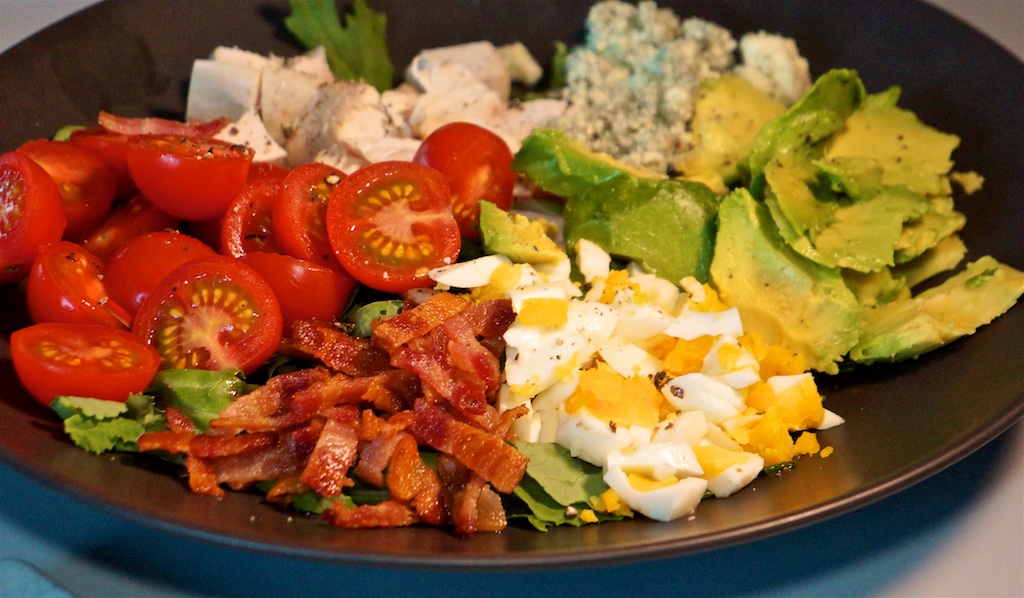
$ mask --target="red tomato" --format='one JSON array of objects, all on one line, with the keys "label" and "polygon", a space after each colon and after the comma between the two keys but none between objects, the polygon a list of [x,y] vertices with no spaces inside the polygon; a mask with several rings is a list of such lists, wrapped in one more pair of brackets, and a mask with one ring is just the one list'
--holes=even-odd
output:
[{"label": "red tomato", "polygon": [[289,169],[280,165],[268,162],[254,161],[251,166],[248,178],[249,181],[264,178],[272,178],[282,180],[289,174]]},{"label": "red tomato", "polygon": [[156,351],[137,336],[127,331],[93,324],[43,323],[30,326],[13,332],[10,338],[13,365],[21,383],[34,398],[44,405],[49,405],[57,395],[76,396],[123,402],[132,394],[145,391],[158,369],[160,358]]},{"label": "red tomato", "polygon": [[137,189],[128,169],[126,156],[128,136],[106,130],[101,127],[92,127],[84,129],[79,129],[72,132],[68,141],[73,145],[89,151],[101,157],[104,161],[114,172],[117,178],[117,188],[116,197],[127,198],[137,194]]},{"label": "red tomato", "polygon": [[105,262],[113,258],[117,251],[133,238],[146,233],[178,228],[179,220],[155,208],[142,195],[137,195],[122,203],[116,204],[103,224],[89,232],[81,241],[81,245]]},{"label": "red tomato", "polygon": [[278,252],[277,244],[273,235],[272,222],[272,211],[281,193],[282,183],[280,179],[270,178],[261,178],[247,183],[240,194],[229,204],[221,222],[220,249],[222,254],[238,257],[252,251]]},{"label": "red tomato", "polygon": [[414,157],[413,161],[436,169],[442,173],[450,188],[455,216],[463,236],[474,239],[479,239],[479,201],[486,200],[505,210],[511,206],[516,176],[511,167],[513,156],[506,142],[497,135],[481,126],[464,122],[454,122],[438,128],[424,140]]},{"label": "red tomato", "polygon": [[35,140],[22,145],[16,151],[28,157],[43,167],[56,184],[62,198],[68,223],[64,233],[66,238],[76,240],[102,222],[106,217],[113,203],[117,186],[117,177],[113,170],[96,154],[63,141]]},{"label": "red tomato", "polygon": [[430,284],[428,273],[430,269],[454,263],[459,253],[461,241],[458,226],[452,213],[450,195],[443,177],[437,170],[410,162],[386,161],[363,167],[345,178],[336,188],[328,205],[327,222],[330,242],[338,259],[346,270],[366,286],[386,292],[398,292]]},{"label": "red tomato", "polygon": [[284,321],[284,330],[290,330],[293,321],[313,319],[328,321],[336,320],[347,306],[349,298],[357,283],[353,278],[344,272],[290,256],[263,252],[250,252],[239,259],[254,269],[273,289],[280,305]]},{"label": "red tomato", "polygon": [[186,221],[200,221],[214,218],[222,214],[227,206],[241,190],[246,182],[253,157],[252,149],[211,139],[153,135],[155,136],[131,136],[128,141],[127,160],[132,177],[142,194],[158,208],[171,215]]},{"label": "red tomato", "polygon": [[325,164],[313,162],[296,167],[284,180],[281,195],[273,210],[273,230],[275,239],[281,251],[293,256],[329,266],[336,266],[326,227],[327,204],[335,188],[346,176],[343,172]]},{"label": "red tomato", "polygon": [[222,255],[190,261],[175,270],[154,289],[140,307],[132,330],[156,348],[162,359],[162,368],[193,368],[213,370],[239,369],[249,374],[272,356],[280,343],[282,332],[282,317],[279,305],[272,289],[255,271],[237,260]]},{"label": "red tomato", "polygon": [[118,328],[130,327],[131,318],[124,308],[111,298],[102,279],[103,263],[90,252],[79,245],[68,241],[59,241],[42,248],[29,274],[26,291],[29,316],[34,323],[55,322],[100,324]]},{"label": "red tomato", "polygon": [[38,255],[40,246],[61,240],[67,222],[59,190],[44,169],[22,154],[10,152],[0,155],[0,284],[12,282],[25,278]]},{"label": "red tomato", "polygon": [[215,251],[200,240],[178,232],[170,231],[162,231],[143,234],[129,241],[103,269],[104,281],[109,296],[133,317],[146,297],[174,270],[188,261],[217,255]]}]

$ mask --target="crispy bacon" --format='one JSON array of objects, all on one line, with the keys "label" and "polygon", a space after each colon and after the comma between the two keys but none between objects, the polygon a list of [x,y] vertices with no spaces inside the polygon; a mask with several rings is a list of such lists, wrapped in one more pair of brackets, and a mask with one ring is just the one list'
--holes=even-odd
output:
[{"label": "crispy bacon", "polygon": [[291,333],[282,343],[282,350],[310,358],[315,358],[332,370],[356,377],[375,375],[391,367],[387,353],[366,339],[353,336],[328,323],[315,320],[300,320],[293,323]]},{"label": "crispy bacon", "polygon": [[349,418],[332,418],[326,422],[299,480],[323,496],[338,496],[344,488],[352,486],[353,482],[347,475],[357,459],[358,439],[356,428],[355,413]]},{"label": "crispy bacon", "polygon": [[378,320],[371,324],[374,341],[389,352],[429,333],[450,318],[460,313],[471,305],[470,300],[463,296],[449,293],[437,293],[415,307],[390,317]]},{"label": "crispy bacon", "polygon": [[460,462],[492,484],[499,492],[510,493],[517,486],[526,470],[528,458],[498,436],[456,420],[440,408],[420,399],[415,405],[416,418],[410,429],[417,440],[442,452],[454,456]]},{"label": "crispy bacon", "polygon": [[365,528],[380,528],[409,526],[417,522],[414,510],[403,503],[393,500],[389,500],[376,504],[368,504],[350,508],[339,502],[325,510],[323,514],[324,519],[336,526],[350,529]]},{"label": "crispy bacon", "polygon": [[440,525],[444,519],[445,513],[441,484],[436,473],[425,464],[419,453],[417,444],[414,438],[407,434],[402,434],[397,442],[388,467],[387,476],[387,486],[394,499],[410,503],[414,508],[420,521],[432,525]]},{"label": "crispy bacon", "polygon": [[[266,500],[285,504],[298,494],[311,490],[321,495],[339,497],[357,479],[388,491],[391,498],[379,504],[353,506],[345,498],[324,511],[324,519],[336,526],[353,528],[406,526],[416,523],[451,527],[456,534],[503,530],[507,519],[498,492],[511,493],[525,472],[528,459],[504,440],[512,423],[526,411],[525,407],[499,413],[495,405],[501,382],[499,358],[505,346],[500,337],[515,318],[508,300],[473,303],[465,297],[436,291],[405,303],[405,311],[376,323],[374,340],[356,338],[327,323],[298,321],[284,345],[289,352],[321,361],[322,365],[272,377],[265,385],[238,399],[217,416],[206,431],[198,435],[187,416],[173,407],[166,409],[169,431],[145,433],[138,442],[141,451],[157,450],[184,455],[191,490],[220,498],[225,488],[242,489],[263,481],[274,481]],[[437,471],[427,466],[419,449],[425,446],[439,451]]]},{"label": "crispy bacon", "polygon": [[98,119],[99,125],[108,131],[126,135],[169,135],[173,136],[206,138],[214,135],[223,129],[229,122],[226,118],[220,118],[209,121],[199,121],[183,122],[155,117],[137,118],[116,116],[101,110]]}]

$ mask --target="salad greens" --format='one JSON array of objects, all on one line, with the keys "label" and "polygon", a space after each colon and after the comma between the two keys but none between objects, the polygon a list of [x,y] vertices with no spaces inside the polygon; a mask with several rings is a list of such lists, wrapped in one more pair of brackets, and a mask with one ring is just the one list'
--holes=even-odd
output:
[{"label": "salad greens", "polygon": [[346,15],[342,25],[334,0],[289,0],[292,12],[285,20],[285,26],[307,48],[325,47],[330,68],[339,79],[361,79],[382,92],[393,85],[394,68],[388,53],[386,34],[386,15],[371,9],[365,0],[355,0],[350,14]]}]

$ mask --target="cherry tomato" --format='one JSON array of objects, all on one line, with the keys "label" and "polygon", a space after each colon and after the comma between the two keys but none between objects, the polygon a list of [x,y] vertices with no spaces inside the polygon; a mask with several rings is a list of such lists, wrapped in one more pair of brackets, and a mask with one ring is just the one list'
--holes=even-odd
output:
[{"label": "cherry tomato", "polygon": [[22,154],[10,152],[0,155],[0,284],[17,281],[27,276],[32,264],[38,255],[40,246],[61,240],[67,222],[59,189],[43,168]]},{"label": "cherry tomato", "polygon": [[58,241],[41,249],[28,278],[26,292],[29,316],[34,323],[55,322],[100,324],[117,328],[130,327],[131,318],[124,308],[111,298],[102,278],[104,263],[90,252],[79,245],[68,241]]},{"label": "cherry tomato", "polygon": [[511,206],[516,176],[511,167],[513,156],[507,144],[501,137],[478,125],[464,122],[454,122],[438,128],[424,140],[414,157],[413,161],[436,169],[442,173],[450,188],[455,216],[463,237],[479,239],[479,201],[486,200],[505,210]]},{"label": "cherry tomato", "polygon": [[282,187],[281,180],[273,178],[264,178],[250,181],[229,205],[221,221],[220,250],[222,254],[238,257],[252,251],[278,252],[278,248],[273,234],[272,221],[272,211],[280,195]]},{"label": "cherry tomato", "polygon": [[114,201],[117,184],[117,177],[113,170],[97,155],[67,142],[48,140],[35,140],[22,145],[16,151],[28,157],[43,167],[56,184],[62,198],[68,223],[64,232],[65,238],[76,240],[102,222],[106,217]]},{"label": "cherry tomato", "polygon": [[133,238],[145,233],[178,228],[180,221],[154,207],[142,195],[136,195],[127,201],[116,204],[104,222],[81,239],[80,244],[102,260],[106,262],[113,258],[117,251]]},{"label": "cherry tomato", "polygon": [[254,161],[251,166],[248,178],[249,181],[265,178],[272,178],[282,180],[288,175],[289,169],[281,165],[268,162],[258,161]]},{"label": "cherry tomato", "polygon": [[164,279],[142,304],[136,317],[133,330],[154,347],[161,356],[163,368],[193,368],[213,370],[239,369],[249,374],[272,356],[280,343],[282,332],[282,317],[279,305],[272,289],[253,269],[225,255],[188,261]]},{"label": "cherry tomato", "polygon": [[111,298],[134,317],[143,301],[170,273],[183,264],[194,259],[210,257],[216,255],[215,251],[200,240],[175,231],[160,231],[143,234],[129,241],[103,269],[104,283]]},{"label": "cherry tomato", "polygon": [[328,204],[327,221],[330,242],[341,265],[359,281],[372,288],[388,292],[398,292],[430,284],[428,273],[430,269],[454,263],[459,253],[461,242],[458,226],[452,213],[450,195],[444,178],[437,170],[410,162],[386,161],[363,167],[342,180],[335,189]]},{"label": "cherry tomato", "polygon": [[57,395],[76,396],[123,402],[132,394],[145,391],[158,369],[160,358],[156,351],[137,336],[127,331],[93,324],[43,323],[33,325],[13,332],[10,338],[13,365],[21,383],[32,396],[43,405],[49,405]]},{"label": "cherry tomato", "polygon": [[283,253],[329,266],[336,265],[326,226],[327,204],[339,182],[345,178],[345,174],[339,170],[325,164],[313,162],[296,167],[284,180],[281,195],[273,210],[273,229],[276,242]]},{"label": "cherry tomato", "polygon": [[273,289],[280,305],[284,321],[284,330],[290,330],[292,323],[297,320],[315,319],[325,321],[333,321],[343,312],[357,283],[353,278],[346,273],[305,260],[285,255],[261,252],[250,252],[241,257],[241,261],[253,268]]},{"label": "cherry tomato", "polygon": [[122,198],[128,198],[137,194],[137,188],[129,173],[126,156],[128,135],[112,132],[99,126],[76,130],[71,133],[68,141],[73,145],[89,151],[101,157],[104,161],[114,172],[117,178],[116,196]]},{"label": "cherry tomato", "polygon": [[242,189],[247,179],[253,156],[252,149],[211,139],[170,136],[146,135],[129,137],[128,141],[127,160],[132,177],[139,189],[156,207],[169,214],[186,221],[199,221],[221,216],[227,206]]}]

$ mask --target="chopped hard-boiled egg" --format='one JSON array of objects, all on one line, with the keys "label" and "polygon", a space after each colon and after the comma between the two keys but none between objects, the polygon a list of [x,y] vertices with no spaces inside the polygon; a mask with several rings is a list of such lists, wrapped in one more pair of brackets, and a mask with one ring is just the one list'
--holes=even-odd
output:
[{"label": "chopped hard-boiled egg", "polygon": [[724,499],[750,483],[767,466],[820,452],[815,434],[806,431],[794,441],[794,433],[843,423],[841,417],[824,409],[812,375],[783,349],[764,345],[758,337],[745,335],[738,310],[723,304],[713,289],[691,278],[676,285],[631,266],[624,270],[611,269],[611,257],[597,245],[582,239],[576,246],[577,267],[584,280],[583,286],[571,282],[567,258],[542,264],[514,263],[506,257],[489,256],[435,270],[431,275],[440,288],[471,288],[473,298],[509,298],[518,317],[506,332],[505,379],[498,405],[503,410],[526,405],[528,413],[513,424],[512,432],[531,442],[557,442],[578,458],[601,467],[611,495],[595,498],[594,505],[613,511],[621,501],[631,509],[659,521],[690,515],[708,492]]}]

